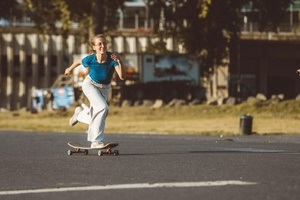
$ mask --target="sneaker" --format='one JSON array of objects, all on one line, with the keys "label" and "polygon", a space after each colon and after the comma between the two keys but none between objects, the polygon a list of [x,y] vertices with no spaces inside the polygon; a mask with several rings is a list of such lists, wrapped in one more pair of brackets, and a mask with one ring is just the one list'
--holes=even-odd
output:
[{"label": "sneaker", "polygon": [[81,107],[76,107],[76,108],[72,117],[71,117],[69,122],[70,126],[73,126],[77,124],[78,122],[77,118],[79,113],[83,110]]},{"label": "sneaker", "polygon": [[105,146],[103,142],[99,141],[93,141],[91,144],[91,148],[103,148]]}]

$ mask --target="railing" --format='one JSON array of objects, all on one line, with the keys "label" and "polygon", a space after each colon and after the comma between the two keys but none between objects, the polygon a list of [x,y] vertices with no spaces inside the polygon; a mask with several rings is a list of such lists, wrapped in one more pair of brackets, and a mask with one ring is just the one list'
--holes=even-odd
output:
[{"label": "railing", "polygon": [[[268,24],[268,27],[272,28],[271,31],[262,31],[264,32],[268,32],[285,33],[293,33],[299,35],[300,35],[300,23],[292,24],[293,25],[286,23],[281,23],[276,29],[276,31],[272,30],[273,28],[271,24]],[[261,32],[260,27],[258,23],[247,23],[243,25],[241,30],[246,33],[247,32],[251,32],[249,33],[256,32]]]}]

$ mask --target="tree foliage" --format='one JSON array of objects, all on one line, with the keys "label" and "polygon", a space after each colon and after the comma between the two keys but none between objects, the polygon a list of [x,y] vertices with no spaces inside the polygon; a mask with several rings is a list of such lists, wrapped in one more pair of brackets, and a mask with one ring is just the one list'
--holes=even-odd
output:
[{"label": "tree foliage", "polygon": [[[214,65],[219,63],[223,58],[228,56],[228,49],[231,43],[238,40],[243,22],[243,8],[247,7],[250,11],[247,17],[251,20],[259,22],[261,31],[276,31],[287,9],[294,0],[144,0],[149,11],[149,19],[154,22],[154,31],[161,39],[154,48],[163,48],[164,43],[163,38],[171,36],[183,44],[186,48],[188,53],[199,55],[202,59],[206,71]],[[66,38],[72,29],[75,22],[77,23],[80,31],[85,40],[93,34],[115,29],[118,23],[117,10],[124,7],[124,0],[36,0],[23,0],[28,15],[36,25],[42,34],[61,34]],[[0,0],[0,17],[11,18],[11,16],[19,16],[19,10],[23,8],[18,5],[21,1],[17,0]]]},{"label": "tree foliage", "polygon": [[45,1],[35,0],[24,0],[27,6],[28,10],[28,14],[35,23],[38,30],[44,34],[61,34],[66,38],[73,27],[75,22],[77,23],[81,33],[86,38],[92,35],[97,33],[101,33],[106,30],[116,28],[117,21],[116,18],[116,13],[118,8],[123,6],[124,0],[55,0],[49,0]]},{"label": "tree foliage", "polygon": [[[164,31],[165,35],[171,35],[176,38],[181,38],[181,41],[189,52],[200,56],[204,62],[202,63],[206,71],[212,66],[221,62],[223,58],[228,57],[228,48],[232,42],[237,41],[243,24],[243,17],[242,8],[247,6],[251,12],[249,13],[255,13],[255,15],[248,15],[249,19],[259,23],[261,31],[277,31],[277,28],[286,12],[286,10],[293,1],[294,0],[207,0],[176,0],[172,1],[168,0],[149,0],[150,11],[150,18],[154,18],[158,22],[160,17],[159,13],[162,9],[165,13],[165,18]],[[159,31],[159,25],[155,23],[155,29]]]}]

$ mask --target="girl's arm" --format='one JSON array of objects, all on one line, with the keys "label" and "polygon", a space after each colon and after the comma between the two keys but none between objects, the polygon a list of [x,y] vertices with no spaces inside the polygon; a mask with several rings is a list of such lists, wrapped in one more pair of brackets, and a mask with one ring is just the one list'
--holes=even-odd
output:
[{"label": "girl's arm", "polygon": [[112,54],[111,57],[114,61],[115,60],[118,64],[117,68],[116,66],[115,69],[118,75],[121,80],[125,80],[126,76],[126,71],[125,67],[122,62],[122,61],[118,55],[114,54]]},{"label": "girl's arm", "polygon": [[65,70],[64,74],[66,75],[70,75],[73,70],[74,69],[80,65],[81,65],[81,61],[79,60],[77,61],[76,61],[69,67]]}]

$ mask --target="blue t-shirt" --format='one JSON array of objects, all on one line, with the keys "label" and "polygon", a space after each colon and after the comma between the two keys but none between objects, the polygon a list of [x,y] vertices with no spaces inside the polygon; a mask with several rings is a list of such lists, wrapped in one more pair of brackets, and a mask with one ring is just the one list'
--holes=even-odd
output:
[{"label": "blue t-shirt", "polygon": [[89,75],[94,82],[101,84],[110,84],[116,66],[118,66],[118,63],[111,58],[112,53],[108,52],[107,53],[107,58],[105,62],[104,63],[100,63],[97,61],[96,54],[92,54],[82,59],[82,65],[85,67],[89,67]]}]

